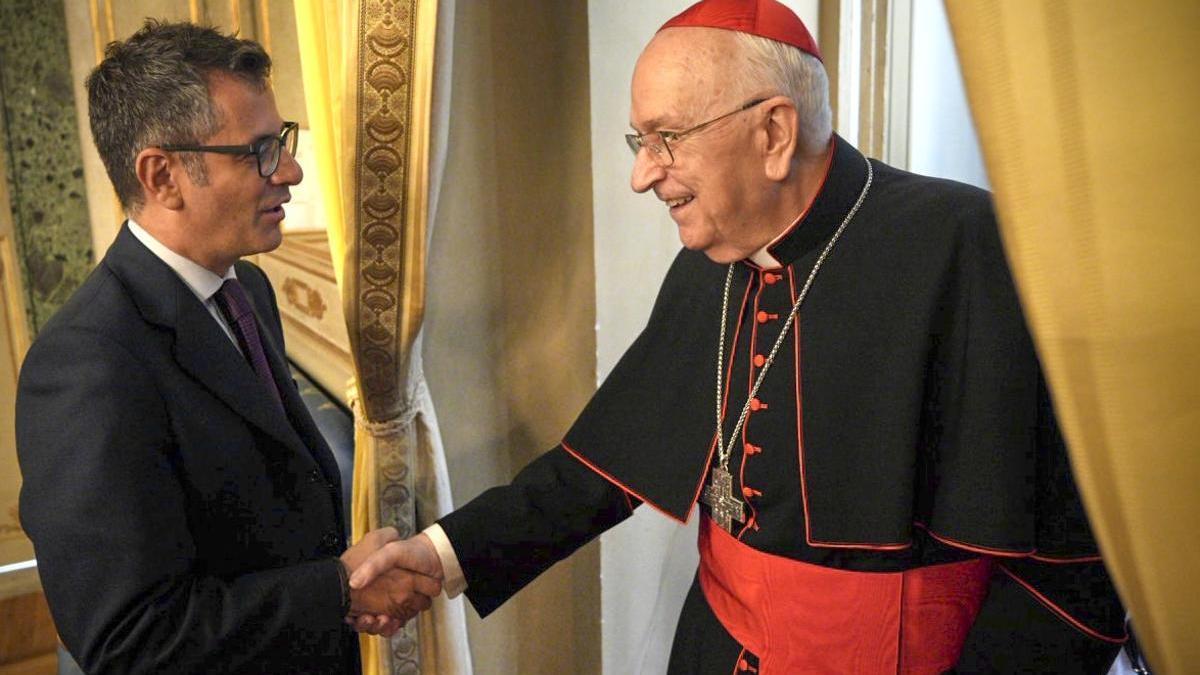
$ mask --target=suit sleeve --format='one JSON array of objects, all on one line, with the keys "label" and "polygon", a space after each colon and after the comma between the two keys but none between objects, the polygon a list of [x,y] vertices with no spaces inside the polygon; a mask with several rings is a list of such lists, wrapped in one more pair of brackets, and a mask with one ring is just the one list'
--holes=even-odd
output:
[{"label": "suit sleeve", "polygon": [[488,615],[544,571],[632,513],[633,504],[622,491],[589,469],[560,447],[546,453],[526,466],[509,485],[492,488],[439,521],[453,547],[468,583],[466,594],[481,616]]},{"label": "suit sleeve", "polygon": [[20,510],[22,523],[35,544],[41,578],[62,640],[87,672],[94,674],[160,672],[205,673],[238,671],[267,657],[283,672],[304,672],[312,657],[305,645],[327,645],[342,629],[342,593],[336,559],[319,560],[227,578],[214,577],[197,559],[186,485],[174,465],[168,413],[154,381],[134,355],[108,338],[83,330],[66,327],[44,334],[30,351],[22,369],[17,406],[18,451],[23,477]]}]

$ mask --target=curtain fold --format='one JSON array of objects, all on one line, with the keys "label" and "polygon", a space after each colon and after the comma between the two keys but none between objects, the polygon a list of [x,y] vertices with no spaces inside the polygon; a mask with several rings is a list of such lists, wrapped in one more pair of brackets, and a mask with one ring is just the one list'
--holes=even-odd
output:
[{"label": "curtain fold", "polygon": [[[426,255],[445,143],[445,121],[432,118],[439,12],[452,10],[453,0],[350,0],[334,3],[317,0],[295,0],[306,103],[315,147],[318,180],[356,375],[350,394],[355,418],[355,460],[352,514],[354,540],[373,529],[391,524],[407,537],[452,508],[448,475],[433,405],[421,367],[420,337],[424,311]],[[364,673],[471,673],[463,603],[438,597],[432,608],[391,640],[363,637]],[[439,66],[437,83],[448,82],[449,59]],[[440,104],[437,114],[444,117],[449,107]]]},{"label": "curtain fold", "polygon": [[1200,146],[1194,123],[1200,93],[1200,4],[1157,0],[1133,4],[1079,0],[1052,2],[996,0],[947,0],[947,10],[995,198],[1006,250],[1070,450],[1073,470],[1106,561],[1155,673],[1190,673],[1200,661],[1200,643],[1192,638],[1200,619],[1200,543],[1195,524],[1200,521],[1200,286],[1200,233],[1190,203],[1199,184],[1194,165]]},{"label": "curtain fold", "polygon": [[354,59],[344,58],[342,31],[345,24],[343,18],[349,10],[349,3],[308,0],[294,0],[301,59],[302,76],[309,122],[308,132],[314,140],[316,171],[309,171],[317,178],[329,241],[332,261],[339,289],[343,288],[345,219],[344,208],[350,198],[342,192],[344,148],[341,142],[341,132],[345,127],[343,98],[351,78],[347,73],[347,67]]}]

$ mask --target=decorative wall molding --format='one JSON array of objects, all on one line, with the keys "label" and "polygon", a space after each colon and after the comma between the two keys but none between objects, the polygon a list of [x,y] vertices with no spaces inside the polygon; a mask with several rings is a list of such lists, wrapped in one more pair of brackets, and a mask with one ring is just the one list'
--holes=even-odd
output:
[{"label": "decorative wall molding", "polygon": [[340,295],[334,274],[327,233],[318,231],[285,232],[283,244],[273,252],[258,256],[258,263],[278,290],[280,313],[283,321],[288,357],[310,376],[325,391],[348,406],[347,387],[353,376],[353,364]]}]

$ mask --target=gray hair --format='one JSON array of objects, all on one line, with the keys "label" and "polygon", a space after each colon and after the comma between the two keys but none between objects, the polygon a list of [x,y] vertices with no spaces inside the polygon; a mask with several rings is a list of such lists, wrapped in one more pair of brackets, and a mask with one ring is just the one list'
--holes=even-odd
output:
[{"label": "gray hair", "polygon": [[815,152],[825,147],[832,134],[832,113],[829,98],[828,76],[823,65],[819,59],[790,45],[742,32],[734,32],[744,63],[738,77],[741,98],[750,98],[765,89],[776,91],[792,100],[799,114],[800,130],[799,146],[801,151]]},{"label": "gray hair", "polygon": [[[94,142],[123,208],[133,214],[143,206],[142,187],[136,175],[135,158],[144,148],[173,143],[201,143],[221,129],[223,121],[210,96],[208,79],[216,74],[228,74],[260,89],[266,88],[272,62],[259,43],[220,33],[213,28],[186,23],[167,23],[150,19],[127,41],[108,44],[104,59],[87,78],[89,117]],[[201,185],[208,180],[203,159],[194,153],[185,153],[182,160],[190,177]]]}]

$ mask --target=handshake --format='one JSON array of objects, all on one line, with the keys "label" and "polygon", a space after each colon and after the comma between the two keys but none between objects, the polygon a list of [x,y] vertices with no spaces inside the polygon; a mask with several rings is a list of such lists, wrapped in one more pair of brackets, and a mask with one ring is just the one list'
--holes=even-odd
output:
[{"label": "handshake", "polygon": [[360,632],[391,637],[420,612],[430,607],[433,598],[441,592],[443,573],[441,562],[431,541],[423,533],[402,541],[396,528],[386,527],[369,532],[342,554],[341,559],[349,575],[351,603],[346,622]]}]

